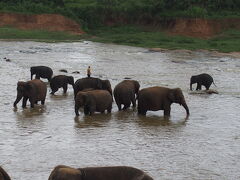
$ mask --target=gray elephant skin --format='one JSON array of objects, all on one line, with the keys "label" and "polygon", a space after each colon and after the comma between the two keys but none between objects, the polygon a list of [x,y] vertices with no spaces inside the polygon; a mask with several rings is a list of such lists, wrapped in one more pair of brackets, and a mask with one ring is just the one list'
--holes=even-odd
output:
[{"label": "gray elephant skin", "polygon": [[110,113],[112,108],[112,97],[110,93],[108,91],[104,90],[91,90],[87,91],[79,91],[76,96],[75,101],[75,112],[76,116],[79,116],[79,108],[82,107],[84,108],[84,114],[87,115],[91,115],[95,113],[93,112],[99,112],[104,113],[105,110],[107,110],[109,114]]},{"label": "gray elephant skin", "polygon": [[95,167],[77,168],[73,168],[68,166],[60,165],[54,168],[49,177],[48,180],[154,180],[151,177],[141,170],[133,167],[125,166],[120,166],[100,167]]},{"label": "gray elephant skin", "polygon": [[80,79],[79,79],[75,82],[74,87],[74,92],[75,98],[78,92],[83,90],[86,89],[92,88],[93,89],[98,89],[107,90],[112,96],[112,90],[111,85],[109,80],[102,80],[98,78],[88,77]]},{"label": "gray elephant skin", "polygon": [[38,79],[43,78],[48,79],[49,83],[52,77],[53,73],[53,72],[51,68],[46,66],[34,66],[30,68],[31,76],[31,81],[33,78],[34,73],[36,75],[35,78],[36,79]]},{"label": "gray elephant skin", "polygon": [[27,81],[28,82],[19,81],[17,84],[17,97],[14,103],[14,107],[16,107],[17,104],[23,97],[22,106],[24,109],[26,106],[27,100],[29,99],[32,108],[34,107],[34,103],[35,104],[39,101],[41,101],[42,106],[45,102],[46,95],[47,91],[47,87],[45,83],[42,81],[38,79],[33,79],[35,80]]},{"label": "gray elephant skin", "polygon": [[185,108],[187,115],[189,115],[189,109],[187,105],[183,94],[181,89],[179,88],[172,89],[164,87],[154,86],[156,87],[153,87],[145,88],[139,91],[138,102],[138,113],[142,115],[146,115],[147,110],[153,111],[164,110],[164,116],[170,116],[171,106],[172,103],[177,103],[181,105]]},{"label": "gray elephant skin", "polygon": [[116,85],[113,92],[116,103],[120,112],[121,109],[121,107],[122,103],[124,105],[123,109],[127,109],[131,104],[132,102],[133,107],[136,107],[136,98],[138,95],[139,90],[140,86],[139,82],[135,80],[123,80],[123,81]]},{"label": "gray elephant skin", "polygon": [[5,170],[0,166],[0,180],[11,180],[9,176]]},{"label": "gray elephant skin", "polygon": [[212,83],[216,86],[214,83],[213,78],[208,74],[205,73],[197,75],[191,77],[190,82],[190,90],[192,90],[192,84],[198,83],[197,84],[196,90],[200,90],[202,89],[201,87],[202,85],[205,86],[206,90],[210,90],[209,89]]},{"label": "gray elephant skin", "polygon": [[52,91],[51,94],[53,94],[58,91],[59,88],[63,88],[63,92],[66,93],[68,88],[68,84],[72,85],[72,86],[74,90],[74,80],[73,76],[59,75],[58,76],[54,76],[50,81],[50,87]]}]

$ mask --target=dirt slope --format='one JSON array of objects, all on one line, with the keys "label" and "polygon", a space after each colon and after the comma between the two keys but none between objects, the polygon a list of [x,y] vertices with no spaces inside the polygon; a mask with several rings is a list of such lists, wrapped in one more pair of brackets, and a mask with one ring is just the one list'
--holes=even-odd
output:
[{"label": "dirt slope", "polygon": [[50,14],[30,15],[21,14],[7,13],[0,13],[0,27],[3,26],[10,26],[26,30],[33,29],[37,29],[53,31],[63,31],[68,32],[74,34],[82,34],[84,33],[81,28],[81,26],[72,20],[61,15],[54,14]]}]

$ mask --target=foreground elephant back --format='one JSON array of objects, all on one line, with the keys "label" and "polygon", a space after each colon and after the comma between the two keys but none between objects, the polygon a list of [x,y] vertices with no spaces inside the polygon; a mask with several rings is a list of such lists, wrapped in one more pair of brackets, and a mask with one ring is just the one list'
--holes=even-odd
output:
[{"label": "foreground elephant back", "polygon": [[52,171],[48,180],[154,180],[150,176],[143,172],[142,170],[131,167],[125,166],[102,167],[91,167],[75,169],[76,168],[74,168],[61,165],[56,167],[55,167],[53,171]]},{"label": "foreground elephant back", "polygon": [[11,180],[9,176],[5,170],[0,166],[0,180]]}]

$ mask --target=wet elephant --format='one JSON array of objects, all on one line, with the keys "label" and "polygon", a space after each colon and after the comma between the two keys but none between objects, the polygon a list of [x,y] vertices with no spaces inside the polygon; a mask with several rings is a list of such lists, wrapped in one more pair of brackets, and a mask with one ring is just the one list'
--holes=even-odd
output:
[{"label": "wet elephant", "polygon": [[171,106],[172,103],[177,103],[181,105],[185,108],[187,115],[189,115],[189,110],[182,92],[180,88],[172,89],[164,87],[154,86],[156,87],[153,87],[145,88],[139,91],[138,102],[138,113],[144,115],[146,115],[147,110],[153,111],[164,110],[164,116],[170,116]]},{"label": "wet elephant", "polygon": [[48,79],[49,83],[52,77],[53,73],[53,72],[51,68],[46,66],[34,66],[30,68],[31,76],[31,81],[33,78],[34,73],[36,75],[35,78],[38,79],[43,78]]},{"label": "wet elephant", "polygon": [[60,165],[54,168],[49,177],[48,180],[154,180],[151,177],[141,170],[133,167],[125,166],[120,166],[100,167],[95,167],[77,168],[73,168],[68,166]]},{"label": "wet elephant", "polygon": [[75,112],[76,116],[79,116],[79,108],[82,107],[84,108],[84,114],[87,115],[91,115],[95,112],[99,112],[104,113],[105,110],[107,110],[109,114],[110,113],[112,108],[112,97],[110,93],[108,91],[104,90],[91,90],[87,91],[79,91],[76,96],[75,101]]},{"label": "wet elephant", "polygon": [[68,84],[72,85],[72,86],[74,90],[74,80],[73,76],[59,75],[58,76],[54,76],[50,81],[50,86],[52,91],[51,94],[53,94],[58,91],[59,88],[63,88],[63,92],[66,93],[68,88]]},{"label": "wet elephant", "polygon": [[26,106],[27,100],[29,99],[32,108],[35,106],[33,105],[39,101],[41,101],[42,106],[45,102],[46,95],[47,91],[47,87],[46,84],[42,81],[38,79],[33,79],[35,80],[27,81],[28,82],[19,81],[17,84],[17,97],[14,103],[14,106],[15,108],[17,104],[23,97],[22,106],[24,109]]},{"label": "wet elephant", "polygon": [[90,88],[95,89],[100,89],[107,90],[112,96],[112,90],[111,85],[109,80],[102,80],[98,78],[88,77],[80,79],[79,79],[75,82],[74,87],[74,92],[75,98],[78,92],[83,90],[86,89]]},{"label": "wet elephant", "polygon": [[140,86],[139,82],[135,80],[125,80],[116,85],[113,92],[116,103],[119,111],[121,110],[121,106],[122,104],[124,105],[123,109],[126,109],[131,106],[129,105],[132,103],[134,108],[135,106],[136,108],[136,99],[135,95],[138,96],[138,94]]},{"label": "wet elephant", "polygon": [[197,87],[196,90],[201,90],[201,87],[202,85],[205,86],[206,90],[210,90],[209,89],[212,83],[215,85],[213,79],[209,74],[204,73],[202,74],[196,75],[191,77],[190,82],[190,90],[192,90],[192,84],[193,84],[197,83]]},{"label": "wet elephant", "polygon": [[5,170],[0,166],[0,180],[11,180],[11,179]]}]

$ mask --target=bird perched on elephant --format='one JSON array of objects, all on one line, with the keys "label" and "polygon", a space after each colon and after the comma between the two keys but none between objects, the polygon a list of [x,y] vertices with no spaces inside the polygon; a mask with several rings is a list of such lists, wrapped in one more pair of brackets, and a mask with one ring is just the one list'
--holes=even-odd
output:
[{"label": "bird perched on elephant", "polygon": [[50,81],[50,86],[52,91],[51,94],[53,94],[58,91],[59,88],[63,88],[63,92],[66,93],[68,88],[68,84],[72,85],[72,86],[74,90],[74,80],[73,76],[59,75],[58,76],[54,76]]},{"label": "bird perched on elephant", "polygon": [[138,102],[138,113],[144,115],[146,115],[147,110],[153,111],[164,110],[164,116],[170,116],[171,106],[172,103],[177,103],[181,105],[185,108],[187,115],[189,115],[189,109],[187,105],[183,94],[181,89],[179,88],[172,89],[164,87],[154,86],[156,87],[151,87],[142,89],[139,91]]},{"label": "bird perched on elephant", "polygon": [[108,91],[104,90],[91,90],[87,91],[79,91],[76,96],[75,101],[75,112],[76,116],[79,116],[79,108],[82,107],[84,108],[84,114],[87,115],[91,115],[95,112],[99,112],[104,113],[105,110],[107,110],[109,114],[110,113],[112,108],[112,97],[110,93]]},{"label": "bird perched on elephant", "polygon": [[198,83],[197,84],[196,90],[201,90],[201,87],[202,85],[205,86],[206,90],[210,90],[209,89],[212,83],[216,86],[213,80],[212,76],[208,75],[210,74],[203,73],[203,74],[196,75],[191,77],[190,82],[190,89],[192,92],[192,84]]},{"label": "bird perched on elephant", "polygon": [[60,165],[54,168],[49,177],[48,180],[154,180],[150,176],[141,170],[133,167],[125,166],[120,166],[100,167],[95,167],[77,168],[73,168],[68,166]]},{"label": "bird perched on elephant", "polygon": [[123,109],[126,109],[131,106],[130,105],[132,102],[133,107],[136,107],[136,98],[138,95],[139,90],[140,86],[139,82],[135,80],[123,80],[123,81],[116,85],[113,92],[116,103],[120,112],[121,108],[122,103],[124,105]]},{"label": "bird perched on elephant", "polygon": [[46,66],[34,66],[30,68],[31,76],[31,81],[33,78],[34,73],[36,75],[35,78],[36,79],[38,79],[43,78],[48,79],[49,83],[52,77],[53,73],[53,72],[51,68]]},{"label": "bird perched on elephant", "polygon": [[74,85],[74,92],[75,98],[78,92],[83,90],[86,89],[90,88],[94,89],[98,89],[107,90],[112,96],[112,90],[111,85],[109,80],[102,80],[98,78],[89,77],[83,78],[77,80]]},{"label": "bird perched on elephant", "polygon": [[5,170],[0,166],[0,180],[11,180],[11,179]]},{"label": "bird perched on elephant", "polygon": [[26,106],[27,100],[29,99],[32,108],[33,108],[35,103],[36,103],[39,101],[41,101],[42,106],[45,102],[46,94],[47,92],[47,88],[46,84],[42,81],[38,79],[33,79],[35,80],[27,81],[28,82],[19,81],[17,84],[17,97],[13,105],[14,105],[15,108],[17,104],[23,97],[22,106],[24,109]]}]

